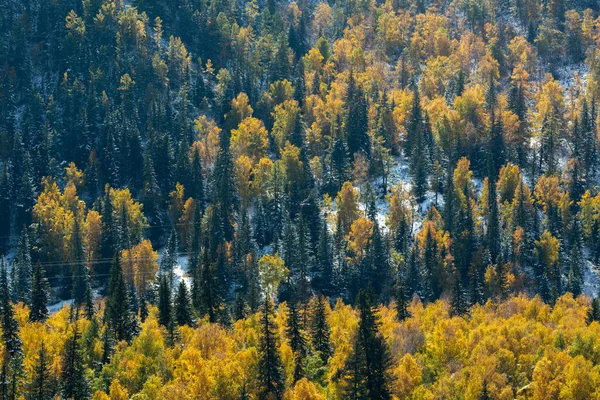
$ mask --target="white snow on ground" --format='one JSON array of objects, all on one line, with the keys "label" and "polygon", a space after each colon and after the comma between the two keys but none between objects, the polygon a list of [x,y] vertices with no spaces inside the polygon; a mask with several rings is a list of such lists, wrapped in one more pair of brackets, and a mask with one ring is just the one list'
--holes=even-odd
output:
[{"label": "white snow on ground", "polygon": [[585,295],[592,297],[598,296],[600,291],[600,272],[597,267],[593,263],[589,261],[585,261],[584,272],[584,286],[583,291]]},{"label": "white snow on ground", "polygon": [[70,299],[66,300],[60,301],[52,305],[48,306],[48,310],[50,314],[54,314],[61,310],[64,306],[69,306],[73,303],[73,299]]},{"label": "white snow on ground", "polygon": [[183,280],[189,290],[191,290],[192,284],[192,279],[189,275],[187,270],[189,257],[187,256],[179,256],[177,260],[177,264],[175,266],[173,271],[174,279],[174,287],[178,287],[181,281]]}]

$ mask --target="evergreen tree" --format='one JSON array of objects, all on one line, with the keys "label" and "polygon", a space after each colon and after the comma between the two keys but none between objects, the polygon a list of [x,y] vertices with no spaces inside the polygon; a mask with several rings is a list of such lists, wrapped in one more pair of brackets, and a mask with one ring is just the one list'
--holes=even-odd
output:
[{"label": "evergreen tree", "polygon": [[105,320],[115,334],[118,340],[131,340],[135,332],[135,328],[132,323],[131,308],[129,295],[123,275],[120,257],[118,251],[115,255],[111,270],[111,274],[107,294],[105,314]]},{"label": "evergreen tree", "polygon": [[413,245],[411,249],[408,264],[408,269],[406,281],[406,285],[407,293],[411,296],[417,294],[422,297],[422,287],[421,272],[420,259],[417,246]]},{"label": "evergreen tree", "polygon": [[224,130],[221,134],[219,151],[215,165],[213,174],[212,185],[213,190],[212,195],[213,213],[215,213],[219,225],[219,229],[223,230],[222,240],[229,241],[233,240],[234,230],[235,214],[238,207],[238,199],[234,175],[235,171],[230,148],[230,132]]},{"label": "evergreen tree", "polygon": [[16,303],[20,301],[26,304],[30,303],[31,295],[32,264],[30,250],[29,238],[26,227],[24,228],[19,239],[16,256],[13,265],[13,276],[14,278],[12,283],[13,287],[13,299]]},{"label": "evergreen tree", "polygon": [[62,370],[61,377],[62,383],[61,392],[63,397],[67,399],[86,399],[90,398],[90,386],[86,376],[86,370],[79,341],[79,333],[77,323],[74,324],[72,335],[66,340],[64,352],[62,358]]},{"label": "evergreen tree", "polygon": [[454,268],[453,277],[453,282],[452,295],[450,304],[451,308],[451,313],[454,315],[464,315],[467,311],[467,303],[466,296],[462,281],[460,274],[456,268]]},{"label": "evergreen tree", "polygon": [[306,339],[302,327],[300,311],[298,310],[296,302],[292,300],[289,303],[288,307],[287,320],[286,333],[291,350],[294,357],[294,381],[296,382],[304,376],[304,366],[306,354]]},{"label": "evergreen tree", "polygon": [[84,263],[85,256],[83,246],[83,240],[80,228],[80,225],[76,217],[74,224],[74,228],[71,241],[71,262],[74,264],[64,272],[69,279],[63,281],[63,289],[68,297],[67,298],[72,296],[75,305],[79,306],[84,304],[86,295],[89,285],[89,275],[88,270]]},{"label": "evergreen tree", "polygon": [[168,327],[171,321],[172,317],[172,310],[173,306],[172,303],[171,288],[167,279],[164,275],[160,280],[158,292],[159,297],[158,304],[159,315],[158,316],[158,321],[162,326]]},{"label": "evergreen tree", "polygon": [[598,297],[594,297],[592,301],[589,309],[587,313],[587,323],[589,324],[595,321],[600,321],[600,298]]},{"label": "evergreen tree", "polygon": [[19,330],[19,324],[15,317],[13,307],[10,301],[10,292],[5,264],[2,259],[0,262],[0,310],[2,314],[2,337],[4,344],[4,357],[2,361],[2,367],[3,383],[0,389],[0,398],[12,399],[16,400],[22,388],[24,375],[24,367],[23,365],[24,357]]},{"label": "evergreen tree", "polygon": [[346,393],[346,398],[355,399],[367,398],[372,400],[391,399],[391,376],[390,371],[391,361],[385,341],[379,331],[379,324],[378,317],[373,309],[369,295],[364,291],[360,291],[356,301],[360,316],[359,325],[355,340],[355,345],[344,369]]},{"label": "evergreen tree", "polygon": [[399,321],[403,321],[410,317],[410,310],[409,312],[408,307],[410,299],[409,291],[404,280],[401,276],[398,276],[396,282],[395,295],[397,318]]},{"label": "evergreen tree", "polygon": [[283,397],[284,387],[283,367],[279,353],[278,344],[277,327],[272,316],[273,308],[271,299],[265,299],[261,316],[261,332],[258,351],[259,352],[258,371],[259,397],[262,399],[272,398],[273,399],[280,399]]},{"label": "evergreen tree", "polygon": [[192,315],[191,303],[186,284],[182,279],[179,285],[178,291],[175,297],[175,317],[177,321],[178,325],[185,325],[192,326],[193,322]]},{"label": "evergreen tree", "polygon": [[177,262],[178,247],[177,232],[173,229],[172,229],[165,248],[161,261],[160,265],[161,275],[167,275],[169,281],[172,285],[173,279],[173,271]]},{"label": "evergreen tree", "polygon": [[34,374],[29,386],[29,399],[34,400],[51,400],[54,396],[54,385],[53,378],[50,371],[50,362],[44,341],[42,342],[38,354],[37,362],[34,368]]},{"label": "evergreen tree", "polygon": [[583,292],[584,276],[584,270],[582,250],[581,235],[580,223],[578,218],[574,218],[569,235],[569,244],[570,252],[568,261],[569,267],[567,289],[572,292],[575,297],[579,296]]},{"label": "evergreen tree", "polygon": [[356,152],[361,151],[368,155],[370,154],[370,138],[368,134],[368,107],[366,98],[360,86],[356,83],[352,72],[349,79],[346,99],[347,111],[345,124],[346,134],[346,140],[348,145],[348,149],[351,155],[354,155]]},{"label": "evergreen tree", "polygon": [[314,299],[311,313],[310,326],[310,330],[311,344],[321,359],[325,366],[328,362],[329,358],[334,354],[330,343],[330,328],[327,319],[327,315],[326,300],[324,296],[319,294]]},{"label": "evergreen tree", "polygon": [[480,394],[478,400],[492,400],[492,398],[489,393],[487,382],[484,380],[481,393]]},{"label": "evergreen tree", "polygon": [[45,272],[40,262],[37,262],[33,275],[32,286],[31,293],[32,293],[30,310],[29,319],[34,322],[39,321],[45,321],[48,316],[48,311],[47,304],[49,300],[49,293],[50,287],[45,276]]},{"label": "evergreen tree", "polygon": [[312,285],[315,290],[322,293],[326,296],[332,296],[334,291],[333,282],[334,275],[333,266],[333,262],[331,246],[331,237],[329,233],[328,224],[326,218],[324,218],[319,238],[317,250],[317,270],[315,278]]},{"label": "evergreen tree", "polygon": [[491,263],[495,266],[498,261],[498,257],[500,254],[500,245],[501,241],[500,232],[499,219],[498,202],[496,192],[496,174],[494,169],[490,169],[490,173],[488,176],[488,195],[487,202],[488,206],[486,240],[487,248],[489,254]]},{"label": "evergreen tree", "polygon": [[330,156],[331,162],[331,191],[337,193],[342,187],[343,183],[347,181],[349,176],[350,158],[348,147],[343,137],[342,123],[339,115],[336,119],[333,129],[333,143]]}]

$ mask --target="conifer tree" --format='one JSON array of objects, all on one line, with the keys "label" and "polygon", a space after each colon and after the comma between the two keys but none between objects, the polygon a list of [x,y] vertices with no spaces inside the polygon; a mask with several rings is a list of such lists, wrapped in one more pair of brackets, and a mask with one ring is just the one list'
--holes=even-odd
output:
[{"label": "conifer tree", "polygon": [[191,304],[186,284],[182,279],[179,285],[178,291],[175,297],[175,318],[177,321],[178,325],[185,325],[192,326],[193,322],[192,315]]},{"label": "conifer tree", "polygon": [[488,205],[487,224],[486,239],[487,249],[489,253],[491,263],[495,266],[498,261],[498,257],[500,254],[500,242],[501,244],[500,232],[498,208],[498,202],[496,192],[496,175],[494,169],[490,169],[490,173],[488,177],[488,196],[487,201]]},{"label": "conifer tree", "polygon": [[24,374],[23,364],[24,358],[22,342],[20,337],[18,320],[16,320],[13,307],[10,301],[10,290],[7,277],[6,266],[3,259],[0,262],[0,311],[2,315],[2,337],[4,345],[4,357],[2,361],[2,367],[3,383],[0,389],[0,397],[8,399],[17,399],[23,384]]},{"label": "conifer tree", "polygon": [[391,399],[391,376],[390,372],[391,362],[386,343],[379,331],[379,320],[373,309],[369,295],[365,291],[361,290],[358,295],[356,302],[360,316],[359,325],[355,340],[355,345],[345,367],[345,377],[346,397],[353,399],[366,398],[376,400]]},{"label": "conifer tree", "polygon": [[217,214],[217,218],[220,227],[223,231],[223,241],[229,241],[233,240],[235,216],[238,206],[238,199],[234,175],[234,166],[230,149],[230,132],[225,130],[221,133],[219,151],[215,165],[212,181],[212,203],[214,207],[213,212]]},{"label": "conifer tree", "polygon": [[286,333],[291,350],[294,357],[294,381],[297,381],[303,377],[304,373],[304,366],[306,354],[306,339],[303,331],[300,312],[297,307],[297,303],[293,300],[290,300],[288,307],[287,320]]},{"label": "conifer tree", "polygon": [[334,354],[330,343],[330,328],[327,321],[326,306],[326,298],[320,294],[314,298],[311,312],[310,325],[311,344],[321,359],[325,366],[328,362],[329,358]]},{"label": "conifer tree", "polygon": [[264,302],[261,317],[261,333],[259,341],[258,381],[259,387],[259,397],[263,399],[271,398],[274,399],[282,399],[284,391],[284,384],[283,367],[279,353],[277,327],[272,317],[273,309],[272,300],[267,298]]},{"label": "conifer tree", "polygon": [[166,274],[170,283],[172,283],[173,279],[173,271],[177,262],[178,243],[176,229],[172,229],[167,242],[161,261],[160,266],[161,274]]},{"label": "conifer tree", "polygon": [[406,286],[408,294],[412,296],[412,295],[417,294],[422,297],[422,287],[420,259],[417,245],[413,245],[410,252],[408,264],[408,269],[406,281]]},{"label": "conifer tree", "polygon": [[26,304],[30,304],[31,296],[32,263],[30,250],[29,237],[26,228],[23,228],[17,247],[17,252],[13,266],[13,299],[16,303],[20,301]]},{"label": "conifer tree", "polygon": [[333,277],[334,277],[332,252],[331,245],[331,236],[328,227],[326,218],[324,218],[319,238],[317,250],[317,267],[318,269],[313,284],[313,288],[318,292],[320,292],[327,296],[333,295]]},{"label": "conifer tree", "polygon": [[463,285],[462,278],[458,270],[454,267],[453,276],[453,282],[452,295],[450,304],[451,308],[452,315],[462,315],[466,313],[468,307],[467,302],[465,291]]},{"label": "conifer tree", "polygon": [[406,283],[404,279],[400,276],[398,276],[396,282],[395,294],[396,308],[397,318],[399,321],[403,321],[410,317],[410,312],[408,308],[410,297],[408,288],[406,287]]},{"label": "conifer tree", "polygon": [[370,154],[370,139],[368,133],[368,107],[366,98],[360,86],[356,84],[352,71],[348,83],[347,95],[346,99],[347,111],[345,124],[346,134],[346,139],[350,155],[354,155],[356,152],[361,151],[368,155]]},{"label": "conifer tree", "polygon": [[34,322],[43,321],[48,317],[48,311],[47,304],[49,300],[49,290],[50,288],[47,280],[45,276],[45,272],[40,262],[38,261],[34,270],[33,276],[31,293],[32,293],[29,319]]},{"label": "conifer tree", "polygon": [[588,310],[586,320],[587,318],[587,323],[589,324],[595,321],[600,321],[600,298],[598,297],[594,297]]},{"label": "conifer tree", "polygon": [[158,316],[158,321],[162,326],[168,327],[171,321],[172,317],[172,310],[173,306],[172,303],[171,288],[167,279],[164,275],[162,278],[161,276],[158,292],[159,297],[158,304],[159,315]]},{"label": "conifer tree", "polygon": [[51,400],[54,396],[54,385],[52,375],[50,369],[50,362],[44,341],[42,342],[39,350],[36,364],[34,369],[34,373],[31,380],[28,391],[30,400]]},{"label": "conifer tree", "polygon": [[131,340],[133,336],[135,329],[132,325],[131,308],[129,295],[123,275],[120,257],[118,251],[115,255],[111,269],[111,274],[107,294],[105,314],[105,320],[115,334],[118,340]]},{"label": "conifer tree", "polygon": [[568,260],[569,267],[567,287],[567,290],[571,291],[576,298],[578,296],[582,293],[584,281],[584,270],[582,250],[581,235],[580,223],[578,218],[575,218],[572,223],[572,227],[569,233],[569,244],[570,252]]},{"label": "conifer tree", "polygon": [[88,399],[90,396],[90,386],[86,376],[86,370],[79,341],[78,323],[75,323],[72,335],[67,339],[62,359],[62,371],[61,378],[62,382],[61,389],[62,396],[67,399]]}]

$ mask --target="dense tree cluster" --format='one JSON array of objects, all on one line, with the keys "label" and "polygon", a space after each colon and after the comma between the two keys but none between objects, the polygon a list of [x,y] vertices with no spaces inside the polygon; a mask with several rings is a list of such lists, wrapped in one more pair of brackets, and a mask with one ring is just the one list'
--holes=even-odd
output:
[{"label": "dense tree cluster", "polygon": [[[466,338],[473,333],[497,336],[480,318],[501,329],[504,304],[514,304],[536,311],[517,311],[541,331],[564,317],[547,307],[566,307],[573,316],[568,323],[580,324],[590,295],[589,322],[600,320],[600,304],[592,281],[600,260],[600,146],[598,102],[600,95],[600,8],[596,2],[581,0],[450,1],[398,0],[265,1],[195,0],[102,0],[26,1],[0,0],[0,311],[3,342],[0,395],[11,399],[24,392],[34,399],[103,397],[124,398],[143,392],[143,398],[178,397],[188,390],[208,393],[217,398],[338,398],[369,399],[453,397],[494,398],[571,396],[562,387],[585,371],[591,384],[585,398],[596,389],[595,358],[572,348],[585,339],[563,330],[527,353],[497,354],[502,371],[493,371]],[[437,323],[466,341],[429,354],[430,335],[447,335],[424,320],[433,310],[445,312]],[[44,323],[49,337],[24,337],[25,331]],[[48,305],[66,301],[70,309],[51,316]],[[129,362],[139,365],[139,374],[123,375]],[[448,376],[457,370],[466,375],[452,382]],[[204,341],[211,335],[222,342],[208,345]],[[543,374],[554,367],[562,371],[551,377]]]}]

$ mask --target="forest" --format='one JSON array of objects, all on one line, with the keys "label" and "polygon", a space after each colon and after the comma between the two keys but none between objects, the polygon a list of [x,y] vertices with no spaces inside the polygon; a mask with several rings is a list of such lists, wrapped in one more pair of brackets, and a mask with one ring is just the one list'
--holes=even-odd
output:
[{"label": "forest", "polygon": [[267,400],[600,399],[600,2],[591,0],[0,0],[0,400],[250,399]]}]

